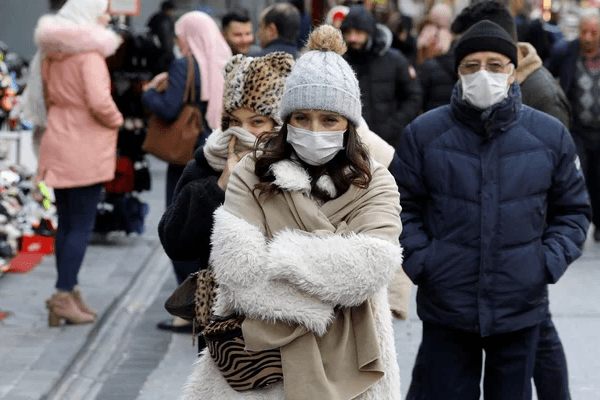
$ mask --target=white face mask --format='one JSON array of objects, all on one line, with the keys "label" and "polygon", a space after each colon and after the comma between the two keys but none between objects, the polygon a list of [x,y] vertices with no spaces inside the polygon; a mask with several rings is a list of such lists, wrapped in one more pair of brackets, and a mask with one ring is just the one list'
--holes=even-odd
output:
[{"label": "white face mask", "polygon": [[300,128],[296,128],[287,123],[287,142],[291,144],[300,159],[309,164],[315,166],[322,165],[333,159],[338,152],[344,148],[343,142],[345,130],[339,131],[329,131],[315,132]]},{"label": "white face mask", "polygon": [[467,75],[460,74],[463,93],[462,98],[474,106],[480,109],[486,109],[493,105],[498,103],[508,96],[509,85],[508,80],[512,73],[507,74],[501,73],[492,73],[485,70],[480,71]]}]

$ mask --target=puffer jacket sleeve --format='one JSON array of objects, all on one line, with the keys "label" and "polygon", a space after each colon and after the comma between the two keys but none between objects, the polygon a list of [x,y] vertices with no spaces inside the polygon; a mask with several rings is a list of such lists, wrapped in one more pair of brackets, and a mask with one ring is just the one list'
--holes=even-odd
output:
[{"label": "puffer jacket sleeve", "polygon": [[90,52],[83,62],[81,75],[82,74],[85,93],[85,99],[92,115],[98,121],[104,126],[111,129],[115,129],[119,127],[123,124],[123,117],[116,105],[111,95],[111,85],[109,72],[104,58],[100,53],[94,52]]},{"label": "puffer jacket sleeve", "polygon": [[404,249],[404,258],[403,269],[414,284],[419,284],[427,254],[428,247],[431,243],[431,237],[424,224],[424,207],[428,196],[422,173],[423,157],[416,140],[416,136],[409,125],[404,130],[398,155],[399,160],[396,164],[396,171],[400,194],[402,209],[401,217],[403,229],[400,241]]},{"label": "puffer jacket sleeve", "polygon": [[[197,160],[192,160],[187,165],[175,189],[172,203],[167,209],[161,218],[158,228],[160,240],[167,255],[172,259],[178,261],[199,259],[200,266],[207,266],[210,247],[210,236],[213,224],[213,212],[224,202],[225,193],[218,185],[218,173],[211,173],[212,169],[206,164],[199,164]],[[200,147],[197,151],[204,151]]]},{"label": "puffer jacket sleeve", "polygon": [[553,184],[548,196],[548,204],[547,227],[543,236],[543,242],[546,252],[546,266],[549,273],[549,283],[555,283],[563,275],[570,263],[579,257],[585,240],[591,217],[591,210],[589,198],[586,188],[584,178],[574,142],[567,130],[563,129],[561,145],[557,155],[558,159],[558,164],[553,177]]},{"label": "puffer jacket sleeve", "polygon": [[425,59],[421,65],[418,70],[418,76],[423,92],[422,110],[427,111],[430,107],[433,88],[433,76],[435,72],[435,68],[437,63],[435,59]]}]

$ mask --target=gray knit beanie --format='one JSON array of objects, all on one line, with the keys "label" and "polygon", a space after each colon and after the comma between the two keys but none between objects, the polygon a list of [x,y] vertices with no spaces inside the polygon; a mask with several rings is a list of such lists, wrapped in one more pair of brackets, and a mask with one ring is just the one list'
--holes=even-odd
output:
[{"label": "gray knit beanie", "polygon": [[361,116],[360,90],[356,76],[351,67],[341,56],[347,49],[340,31],[332,26],[322,25],[311,33],[308,44],[309,51],[300,57],[296,62],[289,77],[287,78],[281,103],[280,115],[283,120],[296,110],[307,109],[315,109],[335,112],[347,118],[357,126],[360,124]]}]

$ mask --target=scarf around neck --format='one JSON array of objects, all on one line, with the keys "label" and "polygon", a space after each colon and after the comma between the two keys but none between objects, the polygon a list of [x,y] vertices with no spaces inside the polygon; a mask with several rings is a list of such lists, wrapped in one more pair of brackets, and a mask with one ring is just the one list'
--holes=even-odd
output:
[{"label": "scarf around neck", "polygon": [[[368,300],[358,306],[349,308],[338,308],[335,320],[322,337],[299,325],[247,318],[242,325],[247,348],[254,350],[280,348],[283,362],[286,400],[298,400],[306,398],[306,384],[310,382],[312,393],[319,392],[319,398],[347,400],[353,399],[379,381],[385,372],[379,345],[372,301]],[[253,188],[257,181],[251,157],[245,157],[235,172],[244,184],[228,186],[224,209],[232,214],[264,229],[268,238],[280,231],[294,229],[306,232],[315,232],[341,235],[351,234],[356,226],[346,224],[347,217],[362,207],[367,207],[376,195],[382,201],[397,202],[396,192],[388,194],[385,188],[389,179],[387,169],[379,164],[373,164],[373,178],[367,190],[351,186],[349,190],[340,196],[320,205],[309,196],[310,178],[300,165],[291,160],[280,161],[274,170],[276,178],[273,184],[284,190],[281,194],[268,198],[259,197],[260,212],[255,208],[256,200],[241,188]],[[362,229],[366,232],[380,231],[381,221],[363,221]],[[386,230],[378,233],[392,241],[397,240],[397,230]]]}]

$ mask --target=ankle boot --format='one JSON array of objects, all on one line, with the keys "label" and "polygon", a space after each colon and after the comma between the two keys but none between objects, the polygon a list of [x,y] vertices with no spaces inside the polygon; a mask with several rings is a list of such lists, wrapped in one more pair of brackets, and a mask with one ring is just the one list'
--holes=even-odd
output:
[{"label": "ankle boot", "polygon": [[61,320],[65,319],[67,323],[74,324],[85,324],[95,322],[95,317],[92,315],[84,312],[79,309],[71,292],[57,291],[51,298],[46,301],[46,305],[49,311],[49,326],[55,327],[60,325]]},{"label": "ankle boot", "polygon": [[93,315],[95,317],[97,317],[97,310],[94,309],[87,306],[82,297],[81,292],[78,286],[75,286],[72,293],[75,301],[80,310],[84,312],[85,313]]}]

